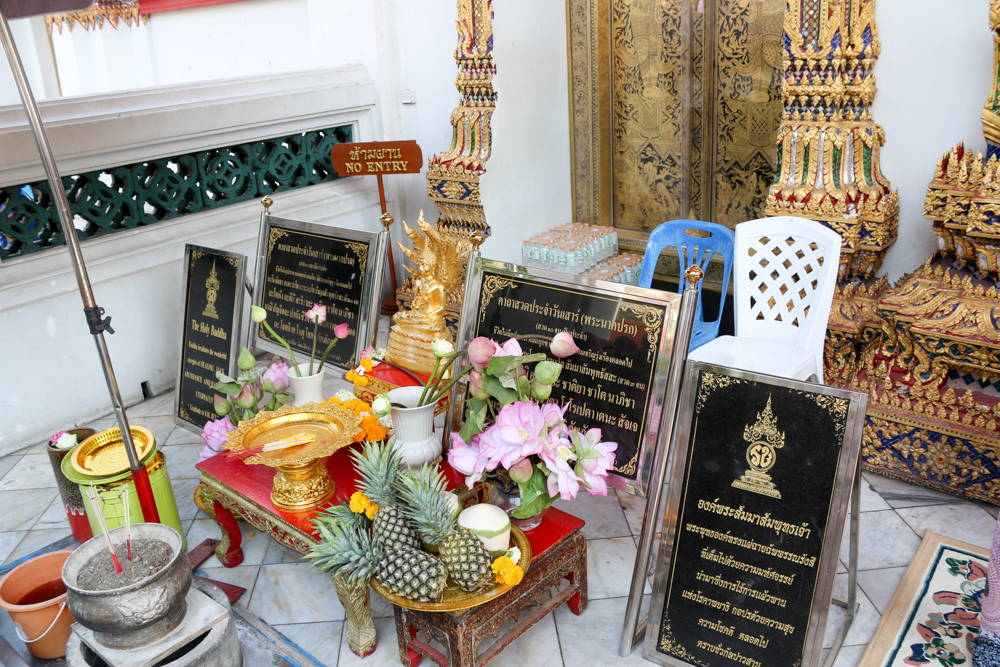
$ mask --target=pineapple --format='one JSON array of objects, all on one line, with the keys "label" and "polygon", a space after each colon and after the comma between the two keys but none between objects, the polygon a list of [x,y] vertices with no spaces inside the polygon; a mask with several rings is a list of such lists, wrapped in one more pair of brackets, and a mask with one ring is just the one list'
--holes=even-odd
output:
[{"label": "pineapple", "polygon": [[437,602],[442,594],[447,577],[444,564],[433,556],[416,548],[404,546],[384,550],[377,567],[377,575],[380,582],[394,592],[402,597],[420,602]]},{"label": "pineapple", "polygon": [[463,590],[474,591],[492,582],[491,557],[481,540],[467,529],[457,526],[457,517],[448,502],[444,476],[437,467],[425,464],[416,472],[412,471],[402,476],[398,488],[399,495],[404,502],[403,512],[429,545],[438,546],[440,559],[444,563],[449,575]]},{"label": "pineapple", "polygon": [[379,444],[365,442],[361,452],[355,450],[351,452],[357,473],[361,479],[358,486],[368,498],[379,506],[372,523],[374,537],[384,548],[395,549],[406,545],[419,550],[421,542],[404,517],[398,505],[395,484],[401,472],[400,457],[388,444]]},{"label": "pineapple", "polygon": [[335,576],[343,575],[351,581],[367,581],[375,571],[382,553],[381,547],[372,540],[370,523],[364,516],[351,512],[348,506],[342,504],[333,506],[316,516],[314,524],[319,535],[320,542],[312,547],[306,557],[313,561],[314,566]]}]

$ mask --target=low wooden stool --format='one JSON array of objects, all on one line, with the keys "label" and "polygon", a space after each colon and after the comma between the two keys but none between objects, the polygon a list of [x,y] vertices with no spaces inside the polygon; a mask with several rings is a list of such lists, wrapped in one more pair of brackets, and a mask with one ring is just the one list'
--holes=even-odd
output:
[{"label": "low wooden stool", "polygon": [[[586,537],[581,530],[584,525],[582,520],[551,507],[538,528],[526,533],[532,548],[532,562],[521,583],[499,598],[470,609],[456,612],[422,612],[395,606],[395,619],[401,660],[405,666],[417,667],[424,656],[443,667],[468,667],[485,664],[497,656],[501,651],[535,624],[565,602],[574,614],[579,615],[587,607],[587,570]],[[521,611],[538,603],[545,592],[559,586],[564,578],[571,584],[521,619],[481,655],[477,657],[478,645],[488,635],[496,635],[506,622],[517,619]],[[449,655],[443,654],[428,643],[417,638],[420,632],[444,645]]]}]

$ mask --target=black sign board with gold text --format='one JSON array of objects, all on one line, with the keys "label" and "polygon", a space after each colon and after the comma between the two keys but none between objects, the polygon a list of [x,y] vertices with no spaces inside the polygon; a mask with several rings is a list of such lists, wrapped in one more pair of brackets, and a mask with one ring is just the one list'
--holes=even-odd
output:
[{"label": "black sign board with gold text", "polygon": [[[372,343],[377,323],[380,293],[389,233],[352,230],[274,217],[264,213],[258,251],[257,277],[253,303],[267,310],[267,322],[292,348],[298,362],[307,366],[311,354],[314,327],[304,316],[315,303],[327,307],[327,320],[318,330],[317,362],[334,336],[334,328],[345,321],[349,326],[349,335],[335,345],[328,356],[325,368],[349,369],[364,348]],[[254,345],[285,357],[288,351],[260,324],[253,327]]]},{"label": "black sign board with gold text", "polygon": [[603,440],[618,442],[614,472],[608,476],[608,484],[628,492],[645,495],[649,460],[656,442],[666,384],[666,371],[675,333],[680,295],[601,281],[579,279],[568,275],[477,259],[473,263],[460,332],[466,342],[480,335],[502,343],[517,336],[524,353],[548,351],[547,344],[520,338],[531,336],[551,337],[561,331],[570,332],[581,352],[562,360],[563,369],[549,399],[561,403],[572,402],[565,415],[568,423],[578,429],[601,428]]},{"label": "black sign board with gold text", "polygon": [[186,244],[184,263],[185,268],[183,325],[181,339],[181,357],[175,397],[175,421],[201,431],[207,421],[218,419],[213,406],[217,371],[232,375],[238,358],[246,259],[244,255]]},{"label": "black sign board with gold text", "polygon": [[795,667],[818,663],[852,485],[856,472],[866,399],[865,394],[690,362],[686,372],[672,460],[672,472],[643,656],[664,665]]}]

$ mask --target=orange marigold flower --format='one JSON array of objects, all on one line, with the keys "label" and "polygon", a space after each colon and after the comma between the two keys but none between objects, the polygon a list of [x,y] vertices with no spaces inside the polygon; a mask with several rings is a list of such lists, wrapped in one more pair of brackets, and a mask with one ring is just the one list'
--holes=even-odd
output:
[{"label": "orange marigold flower", "polygon": [[340,399],[335,396],[319,404],[321,405],[327,405],[340,406],[341,404]]},{"label": "orange marigold flower", "polygon": [[360,375],[352,369],[345,375],[345,379],[355,384],[355,386],[366,386],[369,384],[369,380],[366,376]]},{"label": "orange marigold flower", "polygon": [[372,504],[366,495],[360,491],[356,491],[351,496],[349,506],[350,510],[355,513],[366,513],[368,509]]},{"label": "orange marigold flower", "polygon": [[369,372],[373,370],[373,363],[371,359],[365,358],[361,360],[361,365],[366,370],[364,371]]},{"label": "orange marigold flower", "polygon": [[366,516],[369,520],[373,520],[377,511],[379,510],[379,506],[377,503],[371,502],[365,511]]},{"label": "orange marigold flower", "polygon": [[378,418],[373,415],[363,417],[361,425],[365,433],[365,439],[371,442],[383,440],[387,436],[388,431],[381,423]]},{"label": "orange marigold flower", "polygon": [[497,583],[501,584],[516,585],[520,583],[523,577],[523,570],[517,565],[507,556],[501,556],[492,563],[491,568],[496,576]]}]

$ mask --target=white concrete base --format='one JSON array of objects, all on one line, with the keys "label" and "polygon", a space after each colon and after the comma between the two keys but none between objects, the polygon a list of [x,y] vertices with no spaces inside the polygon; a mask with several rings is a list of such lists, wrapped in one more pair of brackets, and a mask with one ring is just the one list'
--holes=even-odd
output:
[{"label": "white concrete base", "polygon": [[230,611],[210,598],[204,593],[192,587],[186,597],[187,611],[180,625],[161,639],[141,647],[126,650],[109,648],[99,643],[96,639],[93,631],[77,623],[71,626],[73,632],[92,650],[111,666],[118,667],[151,667],[199,636],[209,633],[218,626],[228,624],[230,616]]}]

